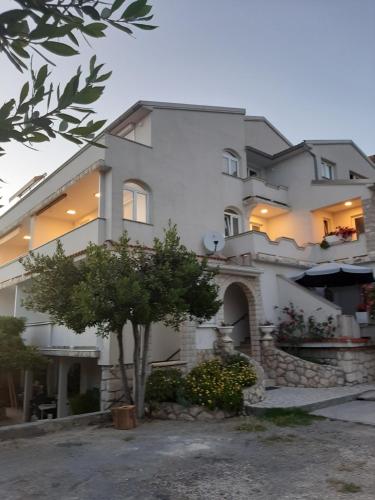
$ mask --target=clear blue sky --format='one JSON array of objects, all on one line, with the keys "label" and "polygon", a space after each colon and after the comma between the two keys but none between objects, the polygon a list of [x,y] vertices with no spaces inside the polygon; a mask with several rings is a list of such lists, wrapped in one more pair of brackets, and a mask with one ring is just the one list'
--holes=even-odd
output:
[{"label": "clear blue sky", "polygon": [[[105,62],[114,73],[97,108],[99,117],[112,120],[139,99],[244,107],[253,115],[264,115],[273,123],[294,143],[307,139],[352,139],[368,154],[375,153],[374,120],[375,112],[375,0],[149,0],[154,5],[155,21],[160,27],[154,31],[137,33],[134,39],[119,32],[111,31],[107,39],[94,41],[92,49],[85,47],[79,57],[57,60],[56,80],[65,81],[75,67],[86,63],[95,50],[100,61]],[[9,184],[3,191],[5,198],[35,174],[52,171],[77,150],[76,146],[57,140],[49,145],[41,145],[38,152],[33,152],[18,145],[9,146],[7,156],[0,158],[0,178],[5,178]],[[18,91],[22,81],[3,56],[0,60],[2,75],[0,86],[2,101]]]}]

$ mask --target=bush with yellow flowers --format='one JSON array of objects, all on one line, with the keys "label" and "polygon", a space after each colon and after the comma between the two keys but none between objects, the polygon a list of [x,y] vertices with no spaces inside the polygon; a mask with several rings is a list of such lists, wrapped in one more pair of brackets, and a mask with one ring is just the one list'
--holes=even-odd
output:
[{"label": "bush with yellow flowers", "polygon": [[218,408],[224,410],[238,412],[242,409],[243,403],[243,398],[242,389],[253,385],[256,381],[256,374],[254,370],[246,360],[240,356],[230,356],[224,361],[217,359],[212,360],[202,363],[196,367],[186,376],[183,386],[183,392],[184,398],[192,404],[204,406],[211,410]]}]

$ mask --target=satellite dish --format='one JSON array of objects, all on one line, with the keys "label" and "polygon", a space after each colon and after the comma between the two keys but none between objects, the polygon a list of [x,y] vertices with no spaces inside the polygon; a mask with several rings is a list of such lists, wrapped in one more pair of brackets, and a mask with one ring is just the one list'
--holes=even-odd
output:
[{"label": "satellite dish", "polygon": [[205,234],[203,238],[203,242],[204,246],[209,254],[213,254],[217,252],[220,252],[224,247],[225,241],[223,236],[220,232],[214,231],[210,231]]}]

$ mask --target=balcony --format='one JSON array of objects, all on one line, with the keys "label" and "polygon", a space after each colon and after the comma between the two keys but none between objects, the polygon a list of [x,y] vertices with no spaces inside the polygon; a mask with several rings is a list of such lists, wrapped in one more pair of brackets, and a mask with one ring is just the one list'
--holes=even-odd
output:
[{"label": "balcony", "polygon": [[279,259],[286,263],[308,265],[329,261],[350,259],[366,255],[366,240],[365,235],[361,235],[357,240],[330,247],[326,249],[322,249],[319,244],[314,244],[310,243],[303,246],[298,245],[295,240],[291,238],[281,237],[272,241],[266,233],[257,231],[249,231],[244,233],[226,238],[225,253],[228,257],[238,256],[249,254],[256,258],[267,260]]},{"label": "balcony", "polygon": [[[66,233],[58,238],[61,242],[67,255],[73,255],[85,249],[90,242],[98,244],[103,244],[105,237],[105,219],[96,218],[96,219]],[[24,271],[22,265],[17,259],[7,263],[0,267],[0,283],[22,276]],[[52,255],[56,249],[57,239],[55,239],[33,249],[34,252],[46,255]]]},{"label": "balcony", "polygon": [[288,197],[288,188],[283,186],[276,186],[269,184],[264,180],[256,177],[250,177],[244,181],[244,199],[256,197],[263,200],[268,201],[286,206],[289,204]]},{"label": "balcony", "polygon": [[54,324],[50,322],[38,322],[34,323],[28,323],[23,334],[23,338],[26,344],[35,346],[44,349],[79,349],[96,350],[101,339],[96,334],[94,328],[88,329],[85,333],[77,334],[63,326]]}]

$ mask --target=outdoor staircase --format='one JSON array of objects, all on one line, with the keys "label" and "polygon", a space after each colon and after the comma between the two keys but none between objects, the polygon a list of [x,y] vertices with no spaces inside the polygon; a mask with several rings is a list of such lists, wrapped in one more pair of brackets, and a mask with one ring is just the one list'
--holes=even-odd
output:
[{"label": "outdoor staircase", "polygon": [[241,342],[240,346],[236,348],[237,350],[246,355],[250,357],[252,356],[252,351],[251,346],[250,339],[246,339],[245,341]]}]

